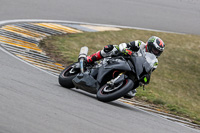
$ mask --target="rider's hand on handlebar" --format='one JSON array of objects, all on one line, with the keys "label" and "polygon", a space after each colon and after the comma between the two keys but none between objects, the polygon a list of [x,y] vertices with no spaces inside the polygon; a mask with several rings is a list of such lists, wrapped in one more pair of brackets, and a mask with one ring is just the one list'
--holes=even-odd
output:
[{"label": "rider's hand on handlebar", "polygon": [[134,53],[132,51],[126,48],[125,47],[122,51],[123,54],[126,55],[132,55]]}]

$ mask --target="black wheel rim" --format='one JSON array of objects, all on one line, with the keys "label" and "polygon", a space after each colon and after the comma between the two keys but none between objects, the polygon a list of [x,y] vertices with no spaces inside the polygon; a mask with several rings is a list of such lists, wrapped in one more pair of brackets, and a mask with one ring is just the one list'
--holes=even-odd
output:
[{"label": "black wheel rim", "polygon": [[102,87],[101,92],[101,94],[109,94],[114,92],[118,90],[124,86],[126,83],[127,85],[127,80],[124,81],[126,82],[122,82],[117,85],[116,86],[112,88],[108,85],[106,83],[106,85]]}]

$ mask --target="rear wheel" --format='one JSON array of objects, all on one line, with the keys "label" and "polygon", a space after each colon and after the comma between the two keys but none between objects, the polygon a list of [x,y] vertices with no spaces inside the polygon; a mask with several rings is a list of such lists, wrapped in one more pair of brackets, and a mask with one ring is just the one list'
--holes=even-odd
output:
[{"label": "rear wheel", "polygon": [[129,79],[125,79],[124,81],[114,86],[111,86],[107,83],[100,88],[97,93],[97,99],[104,102],[109,102],[117,99],[123,96],[129,92],[133,87],[134,85],[133,81]]},{"label": "rear wheel", "polygon": [[58,81],[59,79],[59,84],[64,87],[68,88],[72,88],[75,87],[72,81],[72,78],[73,80],[80,71],[80,69],[75,69],[74,67],[76,63],[73,64],[67,67],[60,73],[59,77]]}]

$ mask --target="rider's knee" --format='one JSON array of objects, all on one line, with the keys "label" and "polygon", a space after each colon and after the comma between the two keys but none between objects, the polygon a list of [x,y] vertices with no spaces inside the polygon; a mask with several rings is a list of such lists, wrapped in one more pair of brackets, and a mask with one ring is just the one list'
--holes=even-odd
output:
[{"label": "rider's knee", "polygon": [[108,53],[113,50],[114,46],[112,45],[106,45],[103,50],[105,53]]}]

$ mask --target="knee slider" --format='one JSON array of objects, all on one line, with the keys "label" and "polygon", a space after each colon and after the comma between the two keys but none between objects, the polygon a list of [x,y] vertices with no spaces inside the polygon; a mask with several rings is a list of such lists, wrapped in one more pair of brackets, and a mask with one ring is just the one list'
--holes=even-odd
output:
[{"label": "knee slider", "polygon": [[104,50],[105,53],[107,53],[113,50],[114,46],[113,48],[113,45],[109,45],[105,46],[103,50]]}]

